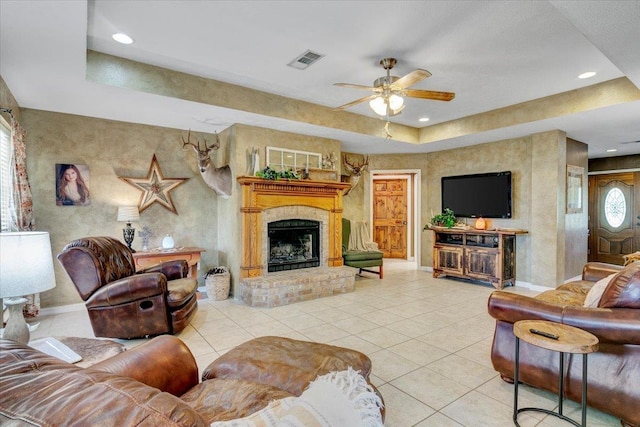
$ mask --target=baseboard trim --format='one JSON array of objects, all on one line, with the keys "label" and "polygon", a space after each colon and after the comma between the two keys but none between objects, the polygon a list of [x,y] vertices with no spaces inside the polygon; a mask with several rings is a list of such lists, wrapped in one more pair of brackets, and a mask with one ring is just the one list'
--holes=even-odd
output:
[{"label": "baseboard trim", "polygon": [[47,316],[67,313],[81,311],[87,309],[83,303],[74,304],[45,308],[41,308],[40,311],[39,316]]}]

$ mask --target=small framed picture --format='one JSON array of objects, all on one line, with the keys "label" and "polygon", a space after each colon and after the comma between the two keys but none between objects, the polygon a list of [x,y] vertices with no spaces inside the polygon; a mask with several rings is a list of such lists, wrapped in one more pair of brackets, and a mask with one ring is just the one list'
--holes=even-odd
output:
[{"label": "small framed picture", "polygon": [[56,205],[61,206],[87,206],[91,204],[90,200],[89,181],[89,169],[87,165],[73,164],[56,164]]},{"label": "small framed picture", "polygon": [[566,200],[567,206],[566,213],[581,213],[583,208],[583,202],[582,191],[584,168],[581,167],[568,165],[567,168],[567,187]]}]

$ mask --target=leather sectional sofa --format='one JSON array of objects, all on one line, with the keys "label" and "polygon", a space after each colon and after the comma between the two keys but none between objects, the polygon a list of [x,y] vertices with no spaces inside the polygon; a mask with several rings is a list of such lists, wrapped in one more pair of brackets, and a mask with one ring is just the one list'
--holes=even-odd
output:
[{"label": "leather sectional sofa", "polygon": [[[532,298],[503,291],[494,291],[488,300],[488,309],[491,316],[497,320],[491,355],[493,366],[505,381],[512,382],[514,377],[515,339],[512,325],[519,320],[544,320],[566,324],[588,331],[597,336],[600,342],[598,352],[588,355],[588,405],[620,418],[624,426],[640,427],[640,260],[625,267],[601,263],[587,263],[583,269],[582,280],[567,283]],[[520,341],[520,382],[558,393],[558,354]],[[581,402],[582,358],[580,354],[575,355],[567,354],[565,384],[566,398]],[[585,301],[594,301],[594,307],[584,307]],[[599,303],[596,295],[599,288],[601,293]]]},{"label": "leather sectional sofa", "polygon": [[[196,362],[188,348],[178,337],[163,335],[85,369],[69,364],[24,345],[0,338],[0,425],[9,427],[24,426],[205,426],[217,421],[235,420],[271,407],[275,403],[295,400],[311,382],[316,384],[318,376],[352,368],[360,373],[359,381],[368,381],[372,361],[365,355],[350,349],[277,337],[262,337],[247,342],[228,352],[208,366],[200,383]],[[377,390],[364,382],[365,386],[378,403]],[[374,405],[376,417],[382,422],[379,405]]]}]

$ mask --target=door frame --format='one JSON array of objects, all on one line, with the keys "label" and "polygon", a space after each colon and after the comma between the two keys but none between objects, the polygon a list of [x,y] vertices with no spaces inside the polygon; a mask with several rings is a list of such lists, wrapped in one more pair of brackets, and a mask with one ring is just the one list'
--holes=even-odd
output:
[{"label": "door frame", "polygon": [[408,195],[407,200],[407,234],[406,238],[407,244],[407,260],[412,261],[418,266],[421,258],[420,249],[420,233],[421,227],[417,224],[420,220],[421,192],[421,169],[383,169],[381,170],[371,170],[369,174],[369,221],[370,235],[373,236],[373,203],[374,181],[380,179],[405,179],[407,182],[407,191]]},{"label": "door frame", "polygon": [[[589,176],[604,175],[611,175],[627,173],[640,173],[640,168],[627,168],[625,169],[612,169],[593,171],[589,171],[587,174],[587,179],[589,182]],[[591,235],[593,231],[592,226],[592,221],[589,217],[588,224],[587,255],[588,258],[591,258],[590,250],[592,249],[591,240]],[[588,211],[589,215],[597,209],[593,204],[597,202],[588,196],[591,190],[589,187],[587,196],[588,202]],[[637,200],[635,203],[639,203]]]}]

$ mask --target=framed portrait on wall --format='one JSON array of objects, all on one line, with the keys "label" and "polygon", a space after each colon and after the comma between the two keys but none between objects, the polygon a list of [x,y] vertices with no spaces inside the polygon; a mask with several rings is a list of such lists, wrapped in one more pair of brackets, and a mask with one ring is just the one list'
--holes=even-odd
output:
[{"label": "framed portrait on wall", "polygon": [[568,165],[567,168],[567,174],[566,183],[567,187],[566,200],[567,206],[566,213],[582,213],[583,205],[582,189],[583,181],[584,168],[581,167]]},{"label": "framed portrait on wall", "polygon": [[61,206],[87,206],[91,204],[89,186],[89,169],[87,165],[75,164],[56,164],[56,179],[55,183],[56,197],[56,205]]}]

